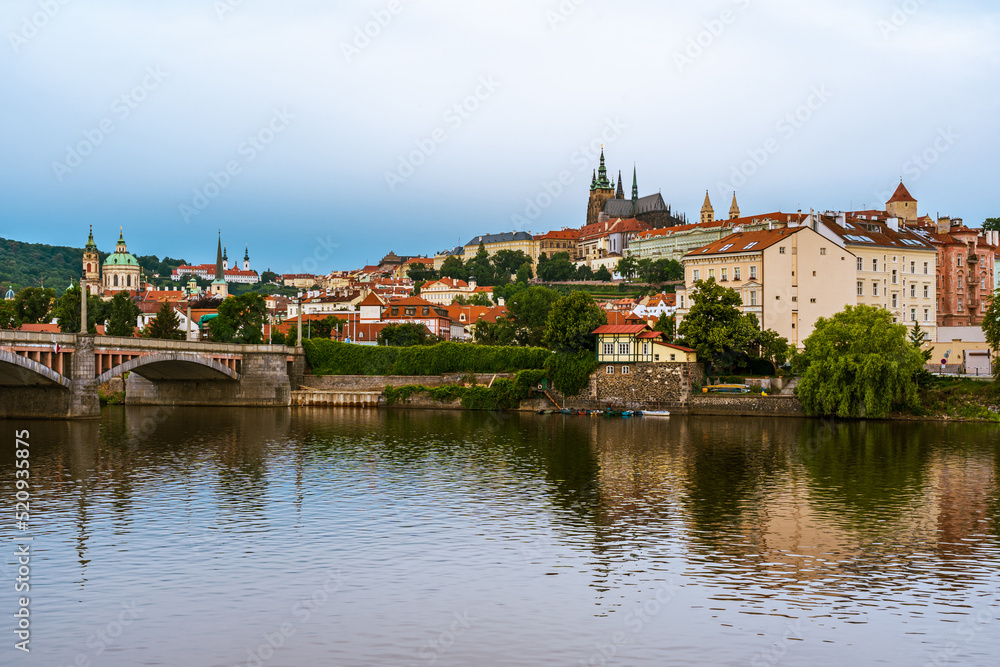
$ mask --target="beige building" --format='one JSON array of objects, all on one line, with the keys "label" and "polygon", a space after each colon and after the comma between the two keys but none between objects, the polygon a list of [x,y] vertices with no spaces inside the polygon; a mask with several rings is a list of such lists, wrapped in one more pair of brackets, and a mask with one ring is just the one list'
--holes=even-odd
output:
[{"label": "beige building", "polygon": [[477,236],[464,246],[464,260],[472,259],[477,254],[479,246],[483,245],[487,253],[491,257],[501,250],[522,251],[531,259],[533,267],[537,265],[539,244],[532,235],[526,232],[506,232],[506,233]]},{"label": "beige building", "polygon": [[468,298],[477,293],[484,293],[492,300],[493,287],[479,287],[475,281],[467,282],[449,278],[441,278],[441,279],[427,283],[421,288],[420,296],[433,304],[441,306],[450,306],[456,297],[461,296]]},{"label": "beige building", "polygon": [[677,327],[690,311],[690,295],[697,280],[711,280],[738,291],[742,299],[742,312],[755,314],[762,328],[773,330],[799,348],[811,333],[818,318],[829,317],[855,302],[853,266],[856,260],[853,254],[809,228],[801,227],[733,234],[684,256],[685,286],[677,290]]},{"label": "beige building", "polygon": [[928,340],[936,340],[937,316],[937,250],[929,240],[906,227],[901,226],[899,218],[891,218],[883,222],[840,214],[813,215],[805,224],[855,256],[855,263],[853,275],[855,303],[876,306],[889,310],[896,321],[910,327],[916,322],[928,334]]},{"label": "beige building", "polygon": [[679,261],[688,253],[736,232],[750,232],[774,229],[796,224],[807,217],[801,214],[790,214],[776,212],[726,220],[711,220],[696,224],[653,230],[641,234],[631,240],[628,249],[628,254],[639,259],[671,259]]}]

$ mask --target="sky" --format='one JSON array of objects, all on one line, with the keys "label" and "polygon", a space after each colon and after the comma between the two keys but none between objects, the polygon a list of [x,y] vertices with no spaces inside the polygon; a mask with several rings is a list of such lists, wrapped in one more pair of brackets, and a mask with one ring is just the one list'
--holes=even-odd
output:
[{"label": "sky", "polygon": [[0,124],[0,237],[82,247],[90,224],[100,249],[112,250],[121,226],[132,253],[212,263],[219,229],[232,259],[248,245],[253,269],[326,274],[375,262],[387,253],[429,256],[485,233],[520,230],[537,233],[584,225],[590,181],[603,143],[611,176],[623,173],[629,193],[634,166],[641,196],[660,192],[674,210],[696,220],[707,190],[719,216],[727,214],[734,190],[743,214],[882,207],[902,178],[924,214],[962,217],[970,227],[999,214],[996,159],[1000,133],[1000,5],[982,0],[719,0],[695,3],[665,0],[366,0],[348,3],[312,0],[172,0],[168,3],[115,0],[4,0],[0,13]]}]

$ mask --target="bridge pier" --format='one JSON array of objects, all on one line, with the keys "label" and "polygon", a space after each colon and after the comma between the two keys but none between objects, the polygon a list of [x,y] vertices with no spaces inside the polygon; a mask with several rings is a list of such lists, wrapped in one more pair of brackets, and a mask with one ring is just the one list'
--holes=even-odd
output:
[{"label": "bridge pier", "polygon": [[[51,372],[50,379],[60,377],[59,381],[44,382],[41,377],[25,368],[6,366],[5,380],[0,389],[0,417],[75,419],[97,418],[101,415],[95,375],[94,348],[94,335],[76,335],[67,374]],[[35,356],[41,360],[57,359],[61,367],[62,356],[41,348]]]},{"label": "bridge pier", "polygon": [[291,387],[286,351],[258,353],[243,353],[239,382],[219,380],[179,380],[159,379],[152,381],[140,376],[135,372],[131,373],[126,381],[126,405],[209,406],[239,406],[278,407],[291,405]]}]

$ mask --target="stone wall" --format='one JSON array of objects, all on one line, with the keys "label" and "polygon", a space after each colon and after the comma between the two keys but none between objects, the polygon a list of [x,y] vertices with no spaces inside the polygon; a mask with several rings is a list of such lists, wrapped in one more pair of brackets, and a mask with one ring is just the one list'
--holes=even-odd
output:
[{"label": "stone wall", "polygon": [[692,395],[688,404],[688,414],[699,415],[751,416],[756,415],[779,416],[805,416],[800,402],[796,396],[772,396],[730,395],[724,394],[704,395]]},{"label": "stone wall", "polygon": [[[703,380],[702,365],[694,363],[643,363],[615,364],[601,364],[591,379],[591,396],[587,397],[602,404],[611,404],[627,406],[678,405],[687,401],[691,394],[692,383],[702,384]],[[609,367],[614,369],[613,375],[607,372]],[[628,368],[629,372],[623,374],[623,368]]]}]

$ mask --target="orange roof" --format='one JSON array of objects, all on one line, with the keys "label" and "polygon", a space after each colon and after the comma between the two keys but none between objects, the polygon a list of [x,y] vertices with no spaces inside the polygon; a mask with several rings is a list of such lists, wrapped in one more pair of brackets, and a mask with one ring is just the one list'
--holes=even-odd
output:
[{"label": "orange roof", "polygon": [[888,203],[901,202],[917,202],[910,194],[901,181],[893,195],[889,200]]},{"label": "orange roof", "polygon": [[555,231],[551,231],[543,235],[537,235],[533,237],[536,241],[553,239],[564,240],[574,240],[578,239],[581,233],[581,230],[567,229],[565,230]]},{"label": "orange roof", "polygon": [[696,350],[689,348],[665,342],[661,344],[667,347],[675,349],[689,353],[696,353]]},{"label": "orange roof", "polygon": [[384,305],[384,303],[375,292],[371,292],[357,305],[362,306],[380,306]]},{"label": "orange roof", "polygon": [[689,257],[716,254],[732,254],[747,251],[759,252],[803,230],[807,227],[797,227],[795,228],[732,234],[712,243],[688,253],[685,257]]}]

